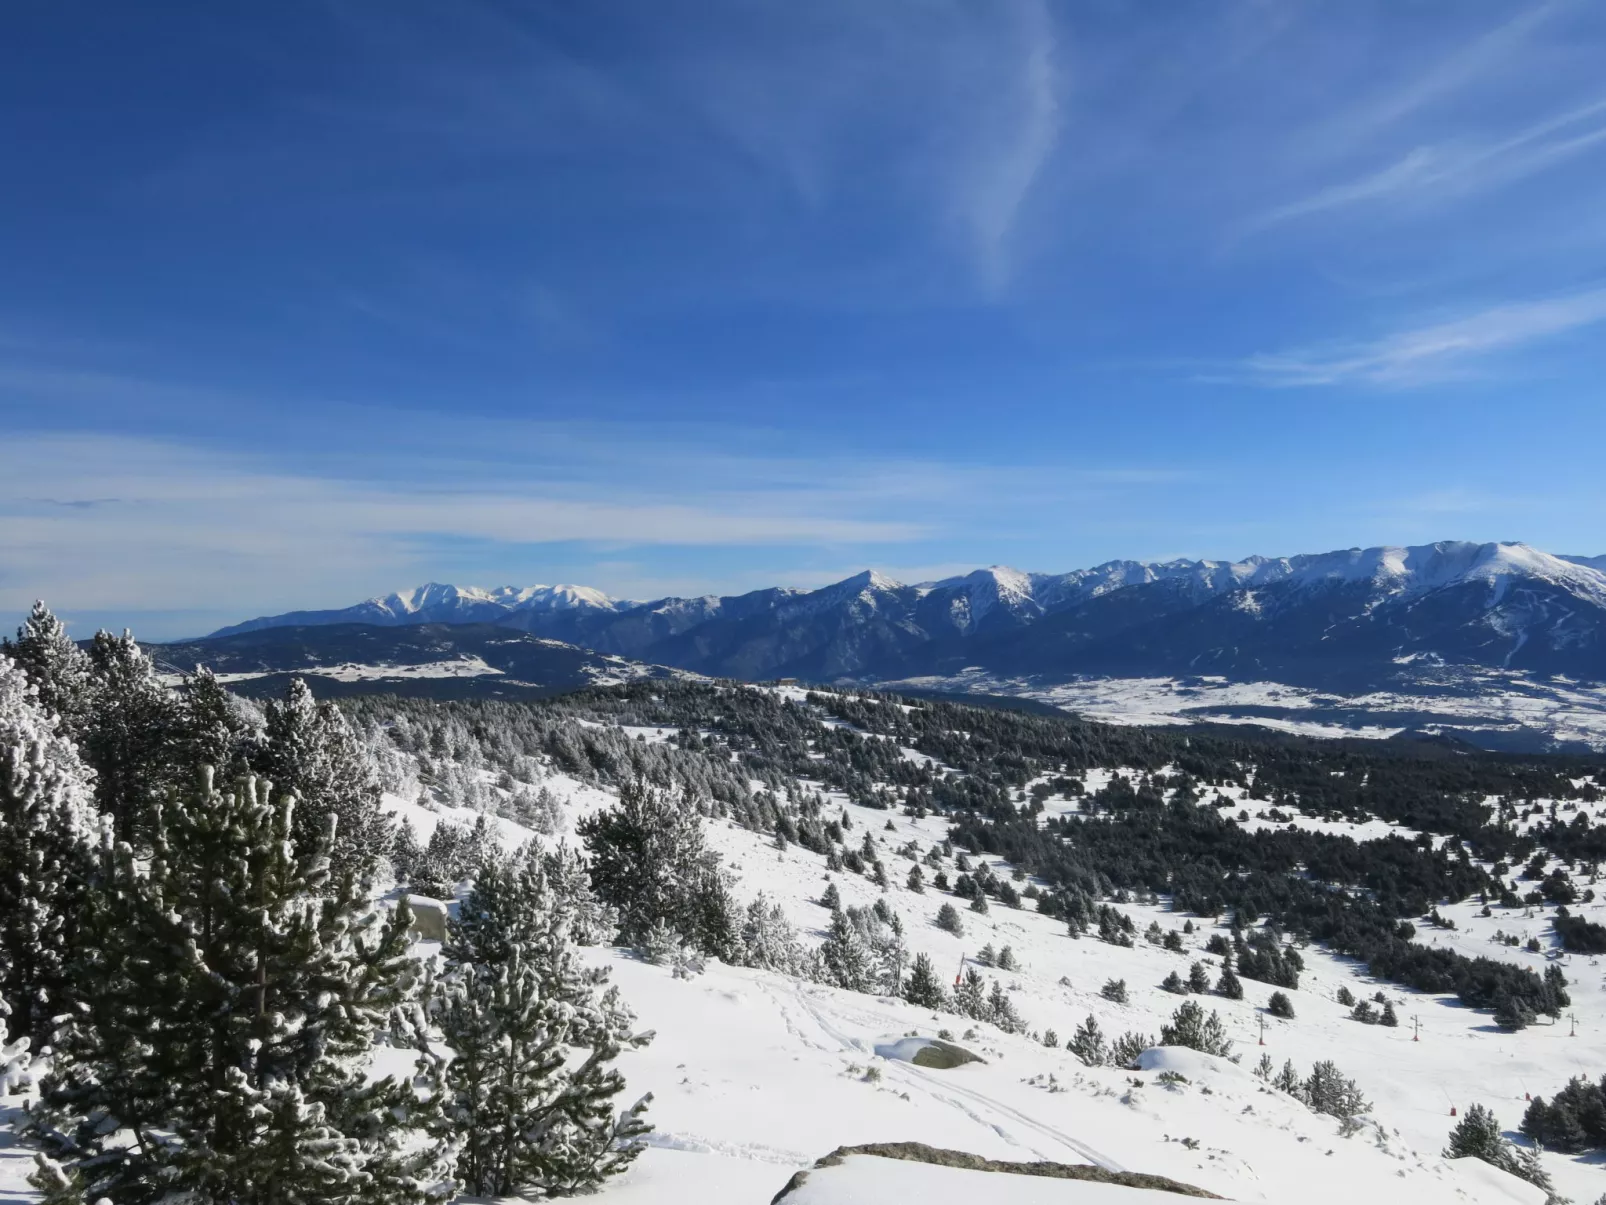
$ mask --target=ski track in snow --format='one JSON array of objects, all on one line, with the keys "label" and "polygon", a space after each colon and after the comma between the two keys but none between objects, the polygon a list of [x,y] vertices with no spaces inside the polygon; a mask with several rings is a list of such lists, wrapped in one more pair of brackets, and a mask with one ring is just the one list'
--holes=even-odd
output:
[{"label": "ski track in snow", "polygon": [[[934,1072],[894,1060],[883,1060],[876,1063],[883,1076],[936,1101],[963,1112],[969,1119],[993,1129],[1003,1140],[1030,1152],[1036,1158],[1063,1162],[1066,1149],[1110,1171],[1126,1171],[1120,1163],[1061,1130],[1033,1118],[985,1093],[957,1084],[951,1073]],[[775,1003],[778,1012],[786,1021],[788,1030],[816,1050],[833,1049],[809,1038],[794,1022],[787,1000],[795,1002],[825,1036],[836,1044],[835,1050],[863,1056],[869,1054],[871,1044],[838,1028],[809,997],[809,985],[793,980],[785,997],[769,984],[764,985],[765,994]],[[1024,1140],[996,1117],[1001,1116],[1039,1138],[1047,1138],[1052,1146],[1045,1150]],[[872,1014],[860,1018],[873,1026],[881,1019]]]}]

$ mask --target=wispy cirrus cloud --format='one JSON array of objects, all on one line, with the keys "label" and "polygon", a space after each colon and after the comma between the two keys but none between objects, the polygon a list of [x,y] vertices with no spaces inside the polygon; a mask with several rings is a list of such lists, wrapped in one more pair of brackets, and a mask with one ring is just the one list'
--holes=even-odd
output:
[{"label": "wispy cirrus cloud", "polygon": [[1341,111],[1321,130],[1316,146],[1318,153],[1344,153],[1432,107],[1451,101],[1477,88],[1510,67],[1537,32],[1567,6],[1550,0],[1527,7],[1503,22],[1457,45],[1426,68],[1399,85],[1382,89],[1355,105]]},{"label": "wispy cirrus cloud", "polygon": [[1254,355],[1242,363],[1239,378],[1270,387],[1313,387],[1347,385],[1406,387],[1463,376],[1474,370],[1478,360],[1606,321],[1606,287],[1554,298],[1497,306],[1457,319],[1401,331],[1376,340],[1344,343]]},{"label": "wispy cirrus cloud", "polygon": [[1017,12],[1018,59],[1005,74],[992,105],[987,128],[976,138],[976,150],[957,177],[956,207],[959,218],[970,233],[983,286],[996,294],[1006,286],[1013,271],[1012,236],[1026,201],[1054,154],[1061,126],[1056,33],[1050,12],[1040,0],[1029,0]]},{"label": "wispy cirrus cloud", "polygon": [[1606,142],[1606,98],[1601,98],[1538,121],[1507,137],[1486,142],[1456,141],[1416,147],[1382,168],[1318,190],[1293,202],[1271,209],[1251,222],[1251,229],[1367,203],[1411,203],[1458,194],[1469,194],[1509,184],[1559,165]]}]

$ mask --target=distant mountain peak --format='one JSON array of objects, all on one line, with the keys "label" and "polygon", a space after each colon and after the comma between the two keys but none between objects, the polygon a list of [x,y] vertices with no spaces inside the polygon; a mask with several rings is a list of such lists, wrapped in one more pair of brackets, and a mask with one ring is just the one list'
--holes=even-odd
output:
[{"label": "distant mountain peak", "polygon": [[1256,555],[1237,560],[1116,560],[1062,574],[1030,573],[998,564],[912,587],[871,569],[812,590],[776,587],[740,594],[627,602],[577,584],[474,588],[434,582],[339,610],[272,615],[224,630],[220,635],[295,625],[492,624],[616,655],[743,679],[782,675],[836,681],[953,672],[966,664],[1034,678],[1082,674],[1261,674],[1274,669],[1305,682],[1368,674],[1379,681],[1401,664],[1475,665],[1606,680],[1606,558],[1557,557],[1520,542],[1443,541],[1424,545],[1379,545],[1281,557]]}]

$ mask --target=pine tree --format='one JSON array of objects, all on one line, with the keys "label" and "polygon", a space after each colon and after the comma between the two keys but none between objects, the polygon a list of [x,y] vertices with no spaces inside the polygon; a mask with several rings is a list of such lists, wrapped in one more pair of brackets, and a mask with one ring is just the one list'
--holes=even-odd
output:
[{"label": "pine tree", "polygon": [[962,936],[964,931],[961,919],[957,911],[950,902],[945,901],[939,909],[936,916],[935,923],[938,928],[957,936]]},{"label": "pine tree", "polygon": [[174,726],[174,755],[180,763],[195,766],[210,765],[221,780],[232,780],[248,773],[254,734],[229,693],[209,669],[202,667],[186,678],[183,700],[178,709]]},{"label": "pine tree", "polygon": [[804,974],[806,959],[796,932],[782,907],[769,901],[762,893],[748,904],[742,928],[740,961],[742,965],[776,971],[784,974],[799,975]]},{"label": "pine tree", "polygon": [[1389,1027],[1398,1027],[1399,1019],[1392,1001],[1384,1003],[1380,1017],[1380,1024]]},{"label": "pine tree", "polygon": [[945,990],[928,955],[919,952],[915,957],[911,970],[905,982],[903,996],[906,1001],[921,1008],[940,1009],[945,1002]]},{"label": "pine tree", "polygon": [[1128,991],[1126,981],[1122,979],[1109,979],[1101,990],[1102,997],[1112,1002],[1123,1004],[1128,1003]]},{"label": "pine tree", "polygon": [[1271,1015],[1285,1019],[1294,1019],[1295,1011],[1290,997],[1283,992],[1278,991],[1272,993],[1267,1005],[1267,1010]]},{"label": "pine tree", "polygon": [[1212,1011],[1207,1017],[1198,1002],[1189,1000],[1179,1006],[1170,1023],[1161,1027],[1160,1044],[1166,1046],[1183,1046],[1209,1054],[1224,1057],[1230,1052],[1231,1043],[1218,1014]]},{"label": "pine tree", "polygon": [[1305,1097],[1305,1081],[1300,1077],[1291,1060],[1285,1060],[1284,1065],[1273,1082],[1273,1086],[1282,1091],[1303,1101]]},{"label": "pine tree", "polygon": [[958,986],[953,990],[953,1007],[956,1012],[971,1019],[984,1020],[987,1015],[987,999],[984,981],[975,967],[968,967]]},{"label": "pine tree", "polygon": [[68,635],[65,626],[41,601],[36,601],[27,619],[18,630],[16,641],[4,641],[0,653],[10,657],[35,689],[38,706],[57,718],[62,733],[70,739],[79,739],[88,716],[92,687],[90,659]]},{"label": "pine tree", "polygon": [[991,943],[987,943],[975,954],[975,962],[981,966],[990,968],[996,965],[997,959],[996,951]]},{"label": "pine tree", "polygon": [[700,816],[688,798],[675,798],[638,779],[621,786],[618,806],[595,813],[581,821],[577,829],[587,851],[593,888],[601,901],[618,911],[621,940],[634,945],[660,920],[668,924],[690,940],[697,941],[706,931],[702,894],[717,881],[717,857],[705,848]]},{"label": "pine tree", "polygon": [[588,869],[584,860],[577,850],[561,842],[541,856],[542,870],[556,897],[563,901],[568,915],[570,936],[579,946],[595,946],[609,943],[617,929],[617,915],[597,898],[592,890]]},{"label": "pine tree", "polygon": [[1536,1019],[1536,1015],[1525,1000],[1509,992],[1504,992],[1496,1001],[1492,1020],[1501,1028],[1508,1031],[1517,1031],[1527,1027]]},{"label": "pine tree", "polygon": [[1242,984],[1230,964],[1224,966],[1215,988],[1218,994],[1229,999],[1239,1000],[1243,999],[1244,991]]},{"label": "pine tree", "polygon": [[1074,1054],[1086,1065],[1092,1067],[1106,1065],[1109,1056],[1105,1038],[1094,1016],[1090,1014],[1084,1023],[1078,1027],[1067,1044],[1067,1049]]},{"label": "pine tree", "polygon": [[56,718],[37,705],[37,690],[10,659],[0,655],[0,918],[0,997],[11,1007],[10,1030],[38,1046],[49,1040],[54,1015],[68,1011],[77,996],[69,965],[76,949],[82,908],[93,869],[93,850],[99,825],[93,804],[91,777],[70,740],[58,731]]},{"label": "pine tree", "polygon": [[640,940],[636,947],[637,954],[646,961],[659,966],[679,967],[687,957],[686,941],[679,931],[673,928],[668,921],[660,918]]},{"label": "pine tree", "polygon": [[395,835],[392,823],[381,809],[377,774],[340,710],[332,701],[317,702],[303,679],[294,679],[283,702],[271,702],[267,705],[265,742],[257,760],[257,768],[279,789],[294,793],[299,800],[293,836],[298,854],[303,854],[320,844],[330,816],[336,820],[329,856],[331,872],[337,876],[349,875],[361,884],[371,880],[380,859],[390,853]]},{"label": "pine tree", "polygon": [[96,795],[99,808],[112,818],[118,841],[144,843],[152,807],[164,792],[180,785],[172,776],[173,741],[176,734],[177,709],[168,691],[158,680],[151,662],[126,630],[120,637],[100,630],[91,644],[92,684],[81,747],[96,776]]},{"label": "pine tree", "polygon": [[1210,980],[1208,970],[1203,962],[1196,961],[1191,965],[1187,981],[1187,989],[1193,992],[1202,994],[1210,991]]},{"label": "pine tree", "polygon": [[838,910],[833,912],[831,923],[825,940],[819,950],[823,979],[834,986],[858,992],[867,992],[875,989],[876,981],[874,961],[859,932],[845,912]]},{"label": "pine tree", "polygon": [[1008,997],[1001,983],[995,979],[991,984],[985,1018],[1006,1032],[1013,1033],[1024,1032],[1025,1026]]},{"label": "pine tree", "polygon": [[842,907],[842,900],[838,886],[834,880],[829,882],[819,902],[821,906],[833,912],[839,911]]},{"label": "pine tree", "polygon": [[1176,971],[1172,969],[1161,983],[1162,990],[1176,994],[1187,994],[1189,989],[1187,984]]},{"label": "pine tree", "polygon": [[1443,1153],[1445,1158],[1475,1157],[1500,1167],[1501,1153],[1507,1145],[1498,1122],[1492,1112],[1484,1106],[1473,1103],[1451,1131],[1448,1146]]},{"label": "pine tree", "polygon": [[916,893],[924,893],[924,879],[920,868],[918,864],[911,867],[906,883],[907,889]]},{"label": "pine tree", "polygon": [[1331,1061],[1324,1060],[1316,1063],[1304,1083],[1303,1099],[1314,1111],[1341,1118],[1348,1118],[1367,1111],[1370,1107],[1352,1079],[1345,1077]]},{"label": "pine tree", "polygon": [[141,1203],[164,1195],[251,1205],[314,1200],[369,1205],[410,1205],[441,1200],[453,1190],[445,1154],[436,1144],[416,1145],[417,1127],[431,1109],[412,1081],[368,1080],[365,1066],[370,1048],[387,1030],[407,1035],[417,1051],[418,1076],[429,1078],[436,1065],[415,1022],[419,964],[407,954],[410,914],[404,904],[385,917],[343,880],[330,877],[323,848],[301,858],[292,853],[292,798],[270,799],[267,783],[251,780],[219,792],[206,772],[197,787],[151,810],[149,860],[139,859],[125,842],[105,851],[102,889],[90,898],[83,953],[73,967],[85,997],[60,1039],[33,1128],[68,1177],[81,1174],[89,1197]]},{"label": "pine tree", "polygon": [[638,1138],[650,1128],[641,1118],[650,1096],[616,1116],[611,1103],[626,1085],[613,1063],[625,1048],[642,1046],[651,1036],[632,1033],[632,1018],[613,987],[601,992],[607,973],[582,967],[572,937],[577,902],[562,895],[538,852],[531,847],[512,858],[489,858],[449,929],[442,951],[448,966],[438,1011],[442,1035],[455,1054],[446,1070],[441,1130],[461,1137],[457,1173],[470,1192],[497,1197],[538,1190],[554,1196],[592,1187],[624,1169],[642,1148]]},{"label": "pine tree", "polygon": [[699,953],[732,964],[739,962],[742,918],[725,876],[710,862],[692,882],[688,902],[688,938]]},{"label": "pine tree", "polygon": [[1011,946],[1005,945],[998,951],[997,962],[998,969],[1009,972],[1013,972],[1019,970],[1019,964]]}]

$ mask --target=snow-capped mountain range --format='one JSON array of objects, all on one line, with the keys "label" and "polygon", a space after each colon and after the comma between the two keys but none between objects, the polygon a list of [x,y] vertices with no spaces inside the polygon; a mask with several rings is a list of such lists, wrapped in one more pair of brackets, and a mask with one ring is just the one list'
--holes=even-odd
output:
[{"label": "snow-capped mountain range", "polygon": [[780,587],[738,595],[630,601],[572,584],[485,589],[432,584],[343,608],[257,618],[213,634],[214,638],[271,628],[334,625],[493,624],[615,655],[746,680],[789,675],[819,681],[879,681],[982,671],[1052,683],[1081,676],[1218,675],[1234,680],[1271,679],[1322,689],[1357,689],[1392,684],[1405,667],[1478,667],[1606,681],[1606,557],[1557,556],[1517,543],[1442,543],[1241,560],[1116,561],[1063,574],[1028,573],[997,566],[939,581],[907,585],[870,570],[814,591]]}]

